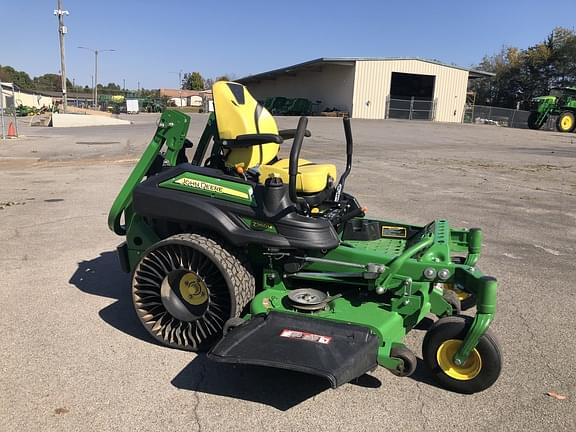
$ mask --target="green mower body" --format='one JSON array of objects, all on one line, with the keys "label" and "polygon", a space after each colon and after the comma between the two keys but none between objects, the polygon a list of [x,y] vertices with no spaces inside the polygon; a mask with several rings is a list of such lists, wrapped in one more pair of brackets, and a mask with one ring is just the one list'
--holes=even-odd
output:
[{"label": "green mower body", "polygon": [[[295,191],[296,168],[303,138],[309,134],[303,117],[297,130],[279,131],[277,140],[294,139],[290,160],[290,183],[272,175],[262,183],[255,174],[221,165],[221,157],[232,144],[220,137],[216,116],[211,115],[190,162],[184,153],[192,145],[186,138],[190,118],[177,111],[164,111],[157,132],[114,203],[109,216],[109,228],[127,239],[118,249],[123,269],[132,273],[134,306],[142,323],[157,340],[166,345],[195,351],[210,350],[209,357],[217,361],[273,366],[307,372],[328,378],[334,388],[380,365],[403,377],[416,369],[416,356],[402,343],[406,334],[430,315],[442,318],[429,330],[424,342],[424,360],[440,383],[453,391],[471,393],[486,389],[497,379],[502,364],[499,348],[488,328],[495,314],[497,281],[481,273],[476,266],[481,251],[482,233],[480,229],[457,229],[441,218],[423,226],[369,218],[354,197],[343,192],[344,181],[351,168],[352,140],[349,119],[344,119],[347,141],[348,169],[336,187],[329,179],[326,189],[312,195]],[[476,306],[475,317],[459,317],[460,310]],[[255,134],[247,137],[257,143],[276,138]],[[238,137],[235,145],[244,146],[244,138]]]}]

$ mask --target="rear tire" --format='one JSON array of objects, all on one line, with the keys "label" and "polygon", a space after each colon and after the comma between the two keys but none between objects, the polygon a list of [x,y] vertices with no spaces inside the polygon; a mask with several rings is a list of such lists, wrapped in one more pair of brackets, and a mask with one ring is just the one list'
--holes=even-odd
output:
[{"label": "rear tire", "polygon": [[559,132],[573,132],[576,127],[576,121],[575,114],[571,111],[565,111],[559,114],[556,124],[556,127]]},{"label": "rear tire", "polygon": [[222,337],[224,325],[230,318],[238,317],[255,294],[255,280],[246,259],[213,239],[197,234],[179,234],[167,238],[153,245],[143,256],[134,270],[132,280],[132,295],[134,307],[141,322],[148,332],[163,345],[189,351],[203,351],[208,349]]},{"label": "rear tire", "polygon": [[502,364],[502,356],[497,339],[489,329],[480,339],[477,345],[468,358],[464,365],[456,365],[452,358],[460,346],[473,322],[472,318],[465,316],[443,317],[431,327],[426,334],[423,343],[423,358],[434,379],[445,388],[458,393],[470,394],[482,391],[493,385],[500,375]]}]

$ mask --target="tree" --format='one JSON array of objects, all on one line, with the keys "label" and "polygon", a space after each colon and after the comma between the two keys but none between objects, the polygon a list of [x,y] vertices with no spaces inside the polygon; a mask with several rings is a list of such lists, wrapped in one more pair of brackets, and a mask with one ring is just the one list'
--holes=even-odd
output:
[{"label": "tree", "polygon": [[497,54],[485,57],[476,68],[495,73],[495,77],[474,80],[469,88],[476,93],[476,103],[479,104],[515,108],[519,102],[525,108],[533,97],[548,94],[551,87],[576,85],[576,34],[574,30],[562,28],[556,28],[545,40],[535,45],[523,50],[511,47],[505,47]]},{"label": "tree", "polygon": [[223,74],[213,79],[211,78],[207,78],[204,83],[206,89],[210,89],[213,85],[215,82],[222,81],[233,81],[233,80],[235,76],[232,74]]},{"label": "tree", "polygon": [[204,90],[205,86],[205,82],[202,76],[199,72],[193,72],[191,73],[185,73],[183,78],[182,85],[182,89],[189,90]]},{"label": "tree", "polygon": [[223,81],[231,81],[231,77],[229,75],[225,74],[214,79],[214,82]]},{"label": "tree", "polygon": [[[45,74],[38,77],[34,77],[33,82],[33,86],[35,90],[56,91],[62,91],[62,87],[61,76],[57,74]],[[67,79],[67,86],[72,87],[72,83]]]},{"label": "tree", "polygon": [[22,71],[18,71],[13,68],[9,66],[0,66],[0,81],[13,83],[20,88],[25,89],[30,89],[33,87],[32,80],[27,73]]}]

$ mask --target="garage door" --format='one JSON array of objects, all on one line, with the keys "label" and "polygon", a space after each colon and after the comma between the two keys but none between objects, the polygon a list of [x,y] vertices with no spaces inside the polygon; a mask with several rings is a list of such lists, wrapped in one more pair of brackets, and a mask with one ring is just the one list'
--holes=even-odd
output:
[{"label": "garage door", "polygon": [[393,118],[415,120],[433,120],[435,104],[434,97],[435,82],[436,78],[434,75],[426,75],[394,72],[392,74],[390,92],[387,102],[387,118]]}]

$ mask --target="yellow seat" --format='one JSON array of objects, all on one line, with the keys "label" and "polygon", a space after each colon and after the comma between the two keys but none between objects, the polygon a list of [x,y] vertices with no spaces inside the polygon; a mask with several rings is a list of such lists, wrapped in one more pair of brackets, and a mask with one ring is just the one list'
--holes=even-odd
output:
[{"label": "yellow seat", "polygon": [[[335,165],[329,164],[315,164],[303,159],[298,159],[298,173],[296,183],[296,191],[306,194],[311,194],[320,192],[326,188],[329,177],[336,179],[336,169]],[[276,176],[282,178],[282,181],[287,184],[289,181],[289,159],[282,159],[274,163],[260,166],[260,182],[263,183],[269,176]]]},{"label": "yellow seat", "polygon": [[[219,141],[234,140],[240,135],[253,134],[273,134],[278,135],[279,131],[275,121],[271,114],[255,100],[245,87],[238,83],[219,81],[213,85],[213,97]],[[232,168],[241,168],[245,171],[249,169],[260,170],[259,182],[263,184],[270,175],[281,177],[284,183],[289,183],[288,167],[289,163],[288,159],[277,160],[279,144],[273,143],[267,143],[250,146],[230,149],[225,155],[225,164]],[[325,189],[328,183],[328,177],[336,179],[336,167],[331,164],[315,164],[300,158],[299,163],[297,181],[297,192],[308,194],[317,193]]]}]

